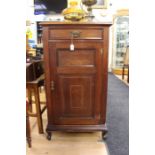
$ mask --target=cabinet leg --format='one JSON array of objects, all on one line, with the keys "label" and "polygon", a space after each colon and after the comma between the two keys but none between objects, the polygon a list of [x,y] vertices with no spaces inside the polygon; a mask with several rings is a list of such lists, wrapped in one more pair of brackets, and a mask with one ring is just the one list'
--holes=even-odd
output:
[{"label": "cabinet leg", "polygon": [[50,140],[51,140],[52,133],[48,131],[47,132],[47,139]]},{"label": "cabinet leg", "polygon": [[107,138],[107,136],[108,130],[104,130],[103,132],[102,130],[102,140],[106,140]]}]

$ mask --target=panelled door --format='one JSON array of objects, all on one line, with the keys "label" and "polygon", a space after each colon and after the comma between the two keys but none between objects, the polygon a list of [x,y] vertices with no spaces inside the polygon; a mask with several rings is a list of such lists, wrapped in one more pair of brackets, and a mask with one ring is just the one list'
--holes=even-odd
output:
[{"label": "panelled door", "polygon": [[65,124],[66,125],[76,125],[81,124],[88,125],[98,124],[100,120],[100,113],[101,91],[101,86],[102,82],[101,77],[101,66],[102,61],[101,59],[102,51],[100,43],[96,42],[74,42],[75,49],[72,52],[70,49],[70,43],[66,41],[66,42],[49,42],[50,54],[50,65],[51,95],[52,101],[51,103],[54,110],[52,112],[52,117],[54,117],[54,124],[61,125]]}]

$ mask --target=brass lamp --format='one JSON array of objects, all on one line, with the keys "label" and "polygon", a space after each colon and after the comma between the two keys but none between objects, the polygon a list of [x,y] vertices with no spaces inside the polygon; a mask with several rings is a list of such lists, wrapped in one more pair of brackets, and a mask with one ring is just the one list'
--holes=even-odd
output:
[{"label": "brass lamp", "polygon": [[94,18],[94,15],[92,13],[92,6],[97,3],[97,0],[82,0],[82,3],[87,6],[88,15],[86,17],[90,18]]}]

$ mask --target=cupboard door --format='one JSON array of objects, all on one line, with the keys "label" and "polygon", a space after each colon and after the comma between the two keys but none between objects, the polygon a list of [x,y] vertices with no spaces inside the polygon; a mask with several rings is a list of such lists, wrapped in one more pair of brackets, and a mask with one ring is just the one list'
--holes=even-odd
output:
[{"label": "cupboard door", "polygon": [[50,58],[51,78],[52,90],[51,90],[53,111],[52,117],[54,117],[54,124],[63,125],[61,124],[67,125],[90,124],[88,125],[94,124],[98,124],[100,120],[100,110],[101,88],[101,47],[100,43],[94,42],[89,43],[89,42],[86,43],[74,42],[75,50],[71,52],[69,48],[70,44],[69,42],[63,43],[56,43],[50,43]]}]

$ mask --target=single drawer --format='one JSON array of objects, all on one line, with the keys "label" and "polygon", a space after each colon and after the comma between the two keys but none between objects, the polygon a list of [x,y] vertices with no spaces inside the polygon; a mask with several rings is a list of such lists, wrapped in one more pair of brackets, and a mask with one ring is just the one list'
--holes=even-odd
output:
[{"label": "single drawer", "polygon": [[103,30],[101,29],[51,29],[49,32],[49,39],[51,40],[55,39],[53,40],[58,39],[72,39],[70,38],[77,39],[102,39],[103,37]]}]

